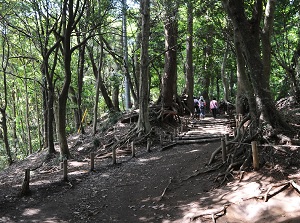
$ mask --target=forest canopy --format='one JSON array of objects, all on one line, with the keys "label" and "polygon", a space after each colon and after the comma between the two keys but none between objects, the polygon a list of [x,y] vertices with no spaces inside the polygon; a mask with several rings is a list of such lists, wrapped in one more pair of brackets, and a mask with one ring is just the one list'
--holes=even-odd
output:
[{"label": "forest canopy", "polygon": [[3,0],[0,9],[0,27],[1,31],[0,44],[0,165],[10,164],[15,160],[20,160],[32,153],[45,148],[51,153],[55,152],[54,143],[59,141],[61,158],[69,158],[67,139],[69,134],[78,132],[84,134],[86,125],[91,122],[94,133],[106,127],[96,122],[100,117],[106,115],[112,117],[134,108],[139,108],[144,116],[139,118],[138,132],[148,133],[150,128],[147,117],[149,104],[162,104],[162,109],[174,109],[174,102],[180,105],[180,98],[184,95],[189,96],[185,109],[178,109],[178,113],[187,110],[193,113],[192,98],[202,95],[207,100],[214,98],[235,104],[238,113],[243,113],[242,105],[245,100],[249,103],[251,119],[256,120],[255,125],[258,129],[262,118],[273,127],[286,126],[275,111],[273,102],[287,96],[292,96],[300,103],[299,59],[300,53],[300,35],[299,0],[287,1],[264,0],[250,1],[228,0],[199,1],[143,0],[138,1],[92,0]]}]

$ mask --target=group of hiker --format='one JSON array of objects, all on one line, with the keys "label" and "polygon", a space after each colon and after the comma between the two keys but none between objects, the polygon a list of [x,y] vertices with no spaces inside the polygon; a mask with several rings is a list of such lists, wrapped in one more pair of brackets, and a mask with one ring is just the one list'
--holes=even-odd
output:
[{"label": "group of hiker", "polygon": [[[206,107],[206,102],[202,95],[198,100],[195,96],[194,99],[194,104],[195,114],[197,118],[203,119],[205,117]],[[212,114],[213,118],[217,118],[216,117],[218,110],[218,103],[216,99],[217,98],[213,98],[210,102],[209,104],[209,108]]]}]

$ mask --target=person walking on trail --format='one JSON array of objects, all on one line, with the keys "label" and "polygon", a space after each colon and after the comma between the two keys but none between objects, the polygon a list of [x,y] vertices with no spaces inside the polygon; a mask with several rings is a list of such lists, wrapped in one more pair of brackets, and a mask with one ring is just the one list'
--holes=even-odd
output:
[{"label": "person walking on trail", "polygon": [[200,96],[199,103],[200,115],[200,119],[203,119],[205,116],[205,111],[206,103],[203,97],[204,96]]},{"label": "person walking on trail", "polygon": [[199,107],[199,102],[197,98],[195,96],[194,98],[194,108],[195,116],[198,117],[199,117],[200,110]]},{"label": "person walking on trail", "polygon": [[214,118],[216,118],[217,111],[218,107],[218,101],[217,103],[216,98],[212,98],[214,99],[210,102],[210,109]]}]

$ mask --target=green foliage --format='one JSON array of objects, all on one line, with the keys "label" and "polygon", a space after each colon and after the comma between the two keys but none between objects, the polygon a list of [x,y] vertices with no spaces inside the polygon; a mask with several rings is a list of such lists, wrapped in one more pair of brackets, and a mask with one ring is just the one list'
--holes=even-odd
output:
[{"label": "green foliage", "polygon": [[[61,12],[61,1],[52,0],[47,2],[43,0],[33,1],[16,1],[12,0],[3,2],[0,8],[1,17],[0,28],[10,47],[10,55],[1,55],[0,59],[9,58],[7,73],[8,104],[7,109],[9,141],[16,159],[23,159],[28,153],[28,145],[26,119],[26,95],[28,99],[30,133],[32,134],[32,143],[34,151],[39,150],[45,120],[43,115],[44,109],[43,92],[45,76],[42,72],[44,54],[44,50],[55,46],[60,40],[59,24]],[[123,86],[124,76],[123,63],[121,6],[119,1],[106,0],[104,1],[94,1],[89,12],[83,15],[72,35],[71,46],[78,44],[78,40],[88,36],[93,37],[85,41],[86,47],[81,107],[83,111],[88,108],[88,122],[92,120],[95,95],[95,71],[87,49],[91,49],[97,69],[100,65],[101,44],[105,39],[102,69],[100,73],[110,98],[116,86],[120,88],[120,107],[123,108]],[[230,50],[226,67],[227,78],[230,83],[230,97],[233,103],[236,90],[236,65],[233,41],[232,27],[222,8],[221,1],[212,1],[197,1],[193,3],[194,8],[193,63],[195,84],[194,89],[195,96],[205,90],[210,95],[223,97],[222,82],[220,78],[221,66],[226,44],[230,43]],[[281,98],[291,93],[286,73],[279,62],[290,65],[299,40],[299,0],[292,1],[277,1],[272,46],[273,52],[270,84],[274,98]],[[150,100],[156,101],[160,97],[162,76],[164,73],[164,54],[165,50],[164,27],[165,18],[161,0],[151,4],[151,32],[149,41],[150,73]],[[129,62],[128,67],[132,80],[139,75],[135,69],[140,52],[140,44],[137,40],[137,35],[141,32],[140,11],[138,7],[128,8],[127,19],[127,33],[129,53]],[[187,21],[186,4],[180,1],[177,17],[178,21],[177,70],[177,93],[181,94],[185,86],[186,38]],[[56,49],[49,54],[48,71],[54,70],[53,82],[55,89],[55,105],[57,105],[57,97],[64,83],[64,74],[65,70],[62,46],[57,44],[57,62],[55,63]],[[108,114],[101,124],[101,129],[105,130],[115,124],[122,113],[110,113],[102,96],[100,94],[98,115]],[[72,84],[77,98],[78,90],[79,50],[74,48],[71,62]],[[74,120],[74,111],[78,106],[68,99],[66,127],[68,135],[76,132]],[[0,106],[3,106],[3,76],[0,68]],[[251,17],[253,1],[247,1],[246,16]],[[8,45],[4,43],[3,36],[1,36],[0,47],[7,53]],[[5,152],[1,146],[0,155],[0,167],[4,162]],[[29,91],[24,91],[26,82]]]}]

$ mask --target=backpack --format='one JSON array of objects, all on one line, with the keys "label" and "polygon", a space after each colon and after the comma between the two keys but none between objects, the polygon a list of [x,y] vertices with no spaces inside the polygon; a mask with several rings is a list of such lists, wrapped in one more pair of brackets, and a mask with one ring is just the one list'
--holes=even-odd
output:
[{"label": "backpack", "polygon": [[200,108],[203,109],[204,109],[205,105],[205,103],[202,99],[200,102]]}]

